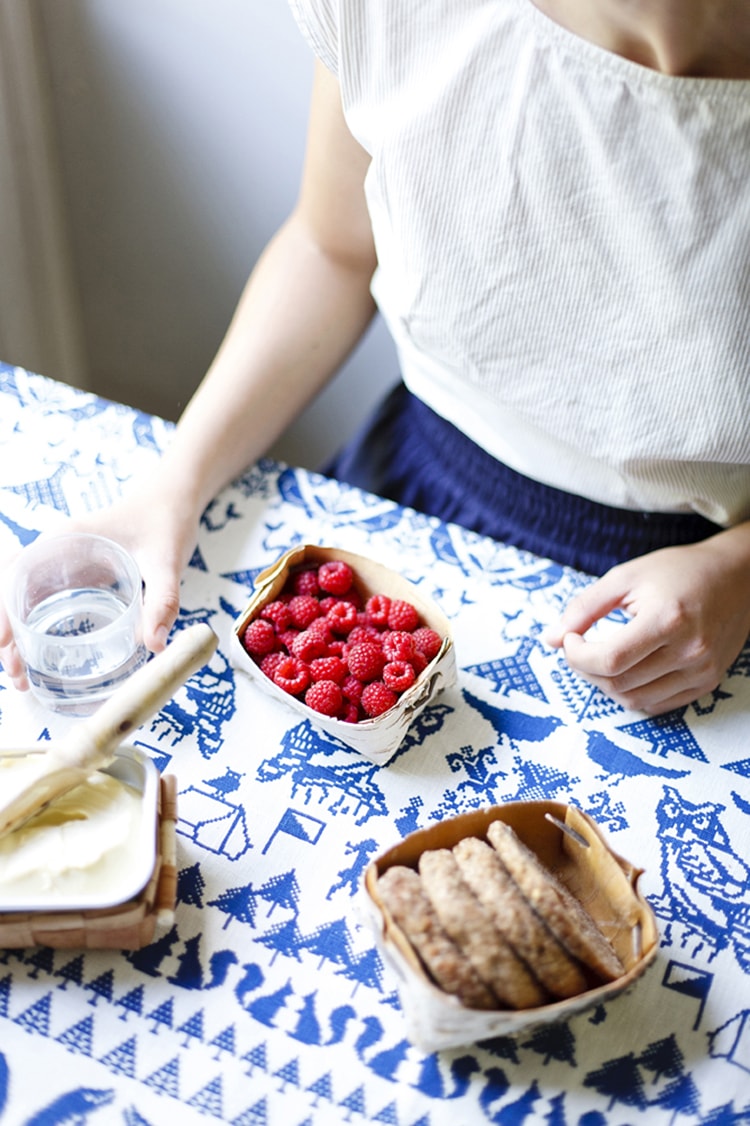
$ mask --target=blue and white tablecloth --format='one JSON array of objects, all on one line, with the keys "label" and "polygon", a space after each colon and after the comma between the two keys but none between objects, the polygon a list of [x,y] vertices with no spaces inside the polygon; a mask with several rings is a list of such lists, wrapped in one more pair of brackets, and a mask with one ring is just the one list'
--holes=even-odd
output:
[{"label": "blue and white tablecloth", "polygon": [[[133,740],[179,780],[178,901],[175,924],[139,953],[28,950],[0,952],[0,1122],[15,1126],[71,1123],[184,1126],[213,1120],[245,1126],[310,1126],[346,1122],[420,1126],[543,1123],[553,1126],[750,1122],[750,656],[743,652],[716,693],[656,721],[621,709],[575,676],[539,636],[586,577],[298,469],[262,461],[216,499],[204,514],[199,545],[184,577],[179,628],[206,619],[221,638],[218,653]],[[413,830],[478,805],[533,797],[572,802],[596,818],[616,851],[645,869],[640,885],[657,913],[662,936],[657,961],[629,993],[563,1024],[427,1056],[407,1042],[393,982],[358,915],[360,876],[369,859]],[[390,765],[376,767],[267,698],[228,662],[230,631],[258,572],[297,542],[324,543],[371,555],[421,586],[451,619],[460,671],[458,685],[426,708]],[[18,369],[0,366],[0,551],[27,543],[64,513],[78,514],[108,503],[135,469],[156,461],[170,434],[168,423]],[[72,720],[48,714],[0,676],[0,746],[61,739]]]}]

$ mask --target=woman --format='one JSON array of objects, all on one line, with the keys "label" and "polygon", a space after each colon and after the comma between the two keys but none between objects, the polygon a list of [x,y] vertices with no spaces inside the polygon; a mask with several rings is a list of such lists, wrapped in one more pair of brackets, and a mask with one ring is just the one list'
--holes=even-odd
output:
[{"label": "woman", "polygon": [[[571,602],[548,639],[580,674],[626,706],[657,714],[686,704],[715,687],[750,633],[750,438],[744,418],[750,377],[748,277],[750,254],[750,13],[744,0],[433,0],[290,0],[317,57],[306,159],[297,206],[256,265],[220,350],[164,453],[160,480],[137,482],[117,507],[89,519],[86,526],[119,539],[137,555],[145,580],[146,644],[162,648],[178,609],[180,575],[192,553],[201,512],[216,493],[267,448],[339,367],[380,307],[398,345],[405,383],[330,470],[365,487],[602,576]],[[617,606],[631,614],[629,624],[605,641],[586,639],[586,630]],[[0,629],[2,663],[20,688],[26,683],[7,626]]]}]

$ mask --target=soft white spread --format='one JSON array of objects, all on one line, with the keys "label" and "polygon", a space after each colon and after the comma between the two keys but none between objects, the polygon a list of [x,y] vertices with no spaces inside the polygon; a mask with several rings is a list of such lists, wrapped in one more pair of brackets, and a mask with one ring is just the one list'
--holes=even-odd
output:
[{"label": "soft white spread", "polygon": [[[78,899],[86,905],[92,901],[117,902],[116,889],[128,884],[133,862],[134,844],[142,819],[142,795],[135,789],[109,774],[97,772],[84,783],[56,799],[20,828],[0,840],[0,910],[22,909],[26,904],[75,905]],[[23,760],[4,760],[0,770],[0,787],[5,788],[16,771],[23,772]]]}]

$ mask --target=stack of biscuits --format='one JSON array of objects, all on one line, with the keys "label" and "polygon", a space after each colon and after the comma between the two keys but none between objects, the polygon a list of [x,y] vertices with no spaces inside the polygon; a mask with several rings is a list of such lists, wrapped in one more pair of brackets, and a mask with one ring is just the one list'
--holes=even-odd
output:
[{"label": "stack of biscuits", "polygon": [[467,835],[452,847],[423,850],[417,869],[394,863],[378,876],[377,889],[381,903],[408,942],[430,979],[444,992],[457,998],[468,1010],[529,1009],[576,996],[599,985],[617,980],[626,972],[617,953],[584,907],[505,822],[496,819],[487,826],[486,839]]}]

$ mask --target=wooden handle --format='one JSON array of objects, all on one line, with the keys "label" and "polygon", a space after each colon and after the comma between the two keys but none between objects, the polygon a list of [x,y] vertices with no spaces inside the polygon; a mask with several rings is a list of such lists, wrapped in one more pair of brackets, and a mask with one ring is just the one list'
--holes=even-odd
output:
[{"label": "wooden handle", "polygon": [[52,747],[45,756],[32,756],[15,779],[15,787],[6,786],[0,798],[0,837],[15,830],[47,804],[82,782],[93,772],[109,765],[121,741],[162,707],[185,680],[210,659],[218,644],[218,638],[207,624],[199,624],[181,631],[169,646],[134,673],[92,716],[77,725],[72,742],[65,748]]},{"label": "wooden handle", "polygon": [[58,764],[73,768],[90,770],[99,769],[108,764],[121,741],[157,712],[168,702],[178,687],[209,660],[218,645],[218,638],[209,625],[202,623],[181,630],[168,646],[139,669],[104,702],[93,715],[82,721],[74,731],[71,743],[57,754]]}]

